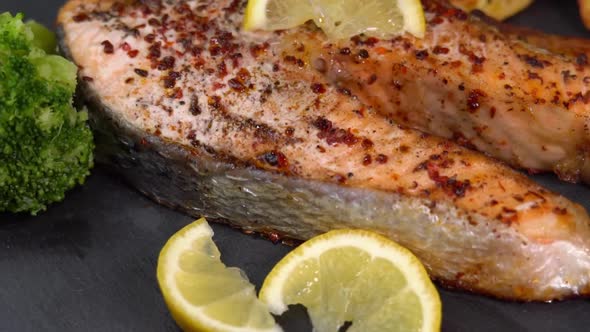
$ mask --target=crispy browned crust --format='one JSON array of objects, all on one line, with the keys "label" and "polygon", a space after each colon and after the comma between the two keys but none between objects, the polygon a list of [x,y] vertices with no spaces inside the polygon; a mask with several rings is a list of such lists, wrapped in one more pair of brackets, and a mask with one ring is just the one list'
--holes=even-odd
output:
[{"label": "crispy browned crust", "polygon": [[529,44],[546,49],[554,53],[563,55],[569,57],[577,58],[584,54],[586,55],[590,54],[590,43],[587,39],[575,37],[568,37],[543,33],[529,28],[519,27],[513,25],[497,23],[497,25],[502,32],[512,36]]},{"label": "crispy browned crust", "polygon": [[548,34],[531,28],[518,26],[498,21],[486,15],[482,12],[477,10],[471,13],[484,22],[496,28],[509,37],[517,39],[540,48],[543,48],[553,53],[559,54],[570,57],[577,57],[583,54],[590,54],[590,43],[588,39],[576,37],[571,37],[560,35]]}]

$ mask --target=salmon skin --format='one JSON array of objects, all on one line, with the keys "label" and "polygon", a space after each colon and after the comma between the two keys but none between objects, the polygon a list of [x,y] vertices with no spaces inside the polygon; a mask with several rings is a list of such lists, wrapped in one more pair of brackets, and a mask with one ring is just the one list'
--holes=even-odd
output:
[{"label": "salmon skin", "polygon": [[[536,172],[549,171],[557,173],[562,180],[590,182],[590,64],[587,51],[590,45],[586,40],[561,38],[493,24],[453,8],[443,2],[426,0],[424,4],[427,18],[427,32],[424,39],[403,36],[392,40],[380,40],[359,37],[342,42],[326,43],[312,55],[323,61],[322,71],[329,77],[331,82],[349,90],[363,101],[398,123],[439,136],[449,138],[502,160],[516,167]],[[367,59],[358,59],[359,52],[367,52]]]},{"label": "salmon skin", "polygon": [[506,299],[546,301],[590,293],[590,221],[583,207],[545,189],[505,165],[452,142],[398,126],[342,88],[329,84],[325,75],[315,69],[323,63],[310,63],[312,49],[297,40],[321,40],[323,35],[309,26],[275,33],[245,33],[240,30],[245,1],[154,1],[126,2],[70,0],[61,11],[58,20],[62,50],[80,67],[80,95],[90,110],[91,123],[96,133],[98,161],[116,169],[141,191],[158,202],[197,216],[222,219],[244,230],[275,234],[301,240],[338,228],[361,228],[381,233],[413,251],[422,260],[432,277],[450,286]]}]

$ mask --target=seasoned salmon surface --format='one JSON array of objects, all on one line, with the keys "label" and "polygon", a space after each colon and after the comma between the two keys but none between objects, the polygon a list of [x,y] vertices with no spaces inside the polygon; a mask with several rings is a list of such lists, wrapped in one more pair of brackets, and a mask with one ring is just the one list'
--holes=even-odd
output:
[{"label": "seasoned salmon surface", "polygon": [[320,70],[333,82],[346,89],[379,112],[401,124],[443,137],[449,138],[531,172],[553,171],[566,181],[590,181],[590,65],[588,57],[589,42],[581,39],[566,39],[490,23],[478,17],[468,15],[439,1],[425,0],[427,31],[424,40],[406,36],[388,40],[377,40],[373,38],[354,38],[349,41],[333,43],[321,42],[322,48],[313,47],[312,61],[321,62]]},{"label": "seasoned salmon surface", "polygon": [[[501,163],[452,142],[401,127],[362,102],[347,89],[329,84],[327,76],[316,68],[331,65],[311,56],[323,42],[323,35],[311,26],[275,33],[245,33],[240,30],[245,1],[149,1],[127,2],[70,0],[59,14],[61,48],[80,68],[81,95],[88,106],[97,141],[99,162],[113,166],[140,190],[159,202],[198,216],[223,219],[247,231],[257,231],[304,240],[333,228],[362,228],[379,232],[407,247],[422,259],[433,278],[460,288],[504,298],[523,300],[549,300],[590,293],[590,225],[588,215],[580,206],[545,189]],[[368,57],[361,51],[349,56],[365,62],[376,53],[371,49]]]}]

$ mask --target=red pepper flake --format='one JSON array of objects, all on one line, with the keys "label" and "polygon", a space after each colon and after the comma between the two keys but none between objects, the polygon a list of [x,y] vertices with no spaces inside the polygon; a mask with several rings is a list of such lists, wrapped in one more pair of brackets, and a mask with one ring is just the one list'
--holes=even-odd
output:
[{"label": "red pepper flake", "polygon": [[536,68],[540,68],[542,69],[546,67],[547,66],[552,66],[551,62],[544,60],[540,60],[536,57],[528,54],[523,54],[525,55],[518,55],[518,58],[532,67]]},{"label": "red pepper flake", "polygon": [[174,68],[175,63],[176,59],[172,56],[165,56],[159,63],[157,69],[161,71],[169,70]]},{"label": "red pepper flake", "polygon": [[154,34],[149,34],[145,36],[144,39],[146,42],[150,43],[150,44],[154,42],[156,38],[156,35]]},{"label": "red pepper flake", "polygon": [[265,53],[269,47],[270,46],[269,43],[266,42],[262,44],[255,44],[250,47],[250,52],[252,56],[256,58]]},{"label": "red pepper flake", "polygon": [[178,99],[182,99],[184,95],[183,90],[181,88],[177,87],[169,94],[170,99],[171,98]]},{"label": "red pepper flake", "polygon": [[287,127],[285,130],[285,135],[288,137],[292,137],[294,135],[295,129],[292,127]]},{"label": "red pepper flake", "polygon": [[457,18],[459,20],[463,21],[467,20],[468,16],[469,15],[465,12],[460,10],[457,10],[455,14],[455,18]]},{"label": "red pepper flake", "polygon": [[370,37],[365,40],[364,40],[363,44],[371,47],[378,43],[379,41],[380,40],[374,37]]},{"label": "red pepper flake", "polygon": [[217,96],[212,96],[208,98],[208,104],[212,109],[213,110],[222,110],[223,108],[223,106],[221,104],[221,97]]},{"label": "red pepper flake", "polygon": [[364,138],[361,144],[363,148],[367,150],[372,148],[374,145],[374,144],[370,139]]},{"label": "red pepper flake", "polygon": [[321,131],[318,134],[318,138],[325,139],[328,144],[332,146],[335,146],[341,143],[348,146],[352,146],[358,143],[360,139],[353,134],[350,129],[346,130],[338,128],[333,128],[332,122],[322,117],[318,117],[312,124]]},{"label": "red pepper flake", "polygon": [[126,54],[131,58],[136,58],[139,53],[139,51],[137,50],[131,50]]},{"label": "red pepper flake", "polygon": [[91,82],[95,80],[91,77],[87,76],[82,76],[82,79],[87,82]]},{"label": "red pepper flake", "polygon": [[448,48],[444,47],[437,46],[433,49],[433,53],[437,55],[442,54],[448,54],[450,50]]},{"label": "red pepper flake", "polygon": [[250,78],[251,76],[250,72],[246,69],[245,68],[241,68],[238,72],[236,76],[228,81],[228,85],[233,89],[238,92],[242,92],[252,87],[249,83]]},{"label": "red pepper flake", "polygon": [[311,89],[314,93],[318,94],[322,94],[326,92],[326,89],[324,85],[320,83],[314,83],[311,85]]},{"label": "red pepper flake", "polygon": [[78,23],[81,22],[90,20],[90,17],[85,13],[80,13],[74,16],[73,17],[73,21]]},{"label": "red pepper flake", "polygon": [[428,175],[437,185],[437,186],[442,188],[448,195],[453,196],[460,197],[464,197],[466,192],[471,186],[470,180],[461,181],[456,179],[456,176],[450,177],[440,175],[437,165],[431,162],[427,162],[427,169]]},{"label": "red pepper flake", "polygon": [[315,127],[321,131],[328,131],[332,129],[332,122],[327,119],[323,117],[320,117],[316,119],[313,124],[314,126]]},{"label": "red pepper flake", "polygon": [[147,77],[148,75],[148,71],[141,69],[137,68],[133,70],[135,71],[134,72],[138,75],[142,77]]},{"label": "red pepper flake", "polygon": [[173,71],[172,71],[167,75],[169,76],[164,77],[163,81],[164,83],[164,87],[168,89],[174,88],[176,84],[177,78],[178,80],[181,76],[180,73]]},{"label": "red pepper flake", "polygon": [[234,90],[238,92],[244,92],[246,89],[242,82],[235,78],[233,78],[228,81],[228,85]]},{"label": "red pepper flake", "polygon": [[361,49],[358,54],[359,57],[363,59],[368,59],[369,57],[369,52],[365,49]]},{"label": "red pepper flake", "polygon": [[435,17],[431,20],[428,22],[432,25],[435,26],[443,23],[444,21],[443,17],[437,16]]},{"label": "red pepper flake", "polygon": [[150,46],[148,50],[149,52],[149,54],[148,58],[153,59],[159,59],[161,55],[161,46],[162,46],[161,42],[156,42]]},{"label": "red pepper flake", "polygon": [[114,47],[112,43],[110,41],[106,40],[101,43],[101,44],[103,47],[104,53],[109,54],[113,54],[114,52]]},{"label": "red pepper flake", "polygon": [[232,65],[234,69],[238,68],[240,66],[240,62],[243,57],[244,56],[240,53],[235,53],[230,56],[230,57],[232,61]]},{"label": "red pepper flake", "polygon": [[476,73],[484,71],[483,70],[483,65],[486,60],[486,58],[482,56],[482,57],[477,56],[474,52],[470,50],[463,44],[459,45],[459,52],[464,55],[468,56],[469,61],[472,63],[472,72]]},{"label": "red pepper flake", "polygon": [[491,107],[490,110],[490,118],[494,119],[493,118],[495,117],[496,111],[497,111],[495,107]]},{"label": "red pepper flake", "polygon": [[366,166],[370,165],[372,163],[372,159],[371,155],[368,154],[364,156],[363,161],[363,165]]},{"label": "red pepper flake", "polygon": [[201,114],[202,112],[202,110],[199,104],[199,101],[197,96],[193,96],[191,99],[189,108],[189,112],[193,115],[196,116]]},{"label": "red pepper flake", "polygon": [[148,23],[150,26],[157,27],[161,26],[161,22],[156,18],[150,18],[148,21]]},{"label": "red pepper flake", "polygon": [[232,43],[234,37],[231,32],[223,32],[218,34],[210,39],[209,47],[209,51],[212,56],[216,56],[230,53],[236,50],[239,45]]},{"label": "red pepper flake", "polygon": [[361,45],[365,45],[371,47],[375,46],[379,41],[380,40],[374,37],[365,37],[357,35],[350,38],[350,40],[355,43],[354,44],[358,46]]},{"label": "red pepper flake", "polygon": [[[274,232],[271,232],[267,234],[268,239],[275,245],[281,242],[281,238],[279,234]],[[248,234],[247,232],[246,234]]]},{"label": "red pepper flake", "polygon": [[376,161],[380,164],[386,164],[388,162],[388,158],[387,156],[383,154],[379,154],[376,159]]},{"label": "red pepper flake", "polygon": [[467,104],[468,110],[470,113],[474,113],[476,111],[480,108],[481,104],[480,98],[488,96],[484,93],[484,92],[478,89],[475,89],[470,92],[467,99]]},{"label": "red pepper flake", "polygon": [[228,75],[227,65],[226,67],[225,61],[223,61],[217,65],[217,67],[218,77],[223,78]]},{"label": "red pepper flake", "polygon": [[332,178],[337,182],[341,184],[342,184],[346,183],[347,179],[348,178],[344,176],[339,174],[335,174],[337,175],[333,175]]},{"label": "red pepper flake", "polygon": [[226,86],[225,84],[218,82],[214,82],[212,87],[213,91],[215,91],[225,88]]},{"label": "red pepper flake", "polygon": [[283,169],[287,168],[289,164],[287,158],[284,154],[280,152],[275,150],[276,151],[271,151],[263,154],[261,157],[262,161],[263,160],[268,164],[274,167],[279,167],[277,168]]},{"label": "red pepper flake", "polygon": [[496,218],[509,225],[518,220],[518,211],[503,206],[502,211]]},{"label": "red pepper flake", "polygon": [[120,48],[126,52],[128,52],[131,48],[131,47],[127,42],[123,42],[125,43],[121,44]]},{"label": "red pepper flake", "polygon": [[420,51],[416,51],[415,54],[416,59],[421,60],[422,60],[426,59],[429,55],[428,51],[426,50],[418,50]]},{"label": "red pepper flake", "polygon": [[247,84],[248,81],[250,80],[251,76],[250,72],[245,68],[241,68],[238,72],[236,78],[242,82],[242,83]]},{"label": "red pepper flake", "polygon": [[130,84],[134,82],[134,78],[130,78],[132,77],[128,78],[125,80],[126,85],[127,84]]}]

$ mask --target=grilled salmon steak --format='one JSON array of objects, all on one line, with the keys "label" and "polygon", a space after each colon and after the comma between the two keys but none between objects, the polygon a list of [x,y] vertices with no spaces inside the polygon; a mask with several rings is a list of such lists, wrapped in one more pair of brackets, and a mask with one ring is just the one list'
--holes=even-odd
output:
[{"label": "grilled salmon steak", "polygon": [[[70,0],[59,13],[61,48],[80,67],[81,95],[90,110],[91,123],[96,133],[99,162],[112,166],[141,191],[161,203],[194,215],[222,219],[247,231],[254,231],[303,240],[334,228],[361,228],[380,232],[410,249],[424,262],[432,277],[449,285],[502,298],[525,300],[549,300],[590,293],[590,221],[583,208],[545,189],[505,165],[452,142],[400,127],[344,89],[328,83],[327,76],[316,69],[328,64],[310,57],[315,50],[299,40],[323,42],[321,33],[310,26],[274,33],[245,33],[240,30],[246,1],[149,1],[127,2]],[[371,60],[377,50],[372,48],[366,60],[363,52],[350,55],[360,62]]]},{"label": "grilled salmon steak", "polygon": [[553,171],[566,181],[590,181],[590,65],[587,53],[575,50],[588,50],[588,41],[581,41],[579,46],[571,46],[571,40],[562,43],[556,42],[555,38],[538,33],[505,33],[500,30],[508,30],[453,8],[443,2],[426,0],[427,33],[423,40],[408,35],[391,40],[377,40],[373,38],[353,38],[349,41],[334,43],[319,42],[323,47],[311,47],[314,51],[312,57],[323,64],[319,69],[329,77],[330,81],[346,89],[379,112],[401,124],[443,137],[450,138],[507,162],[516,167],[533,171]]}]

